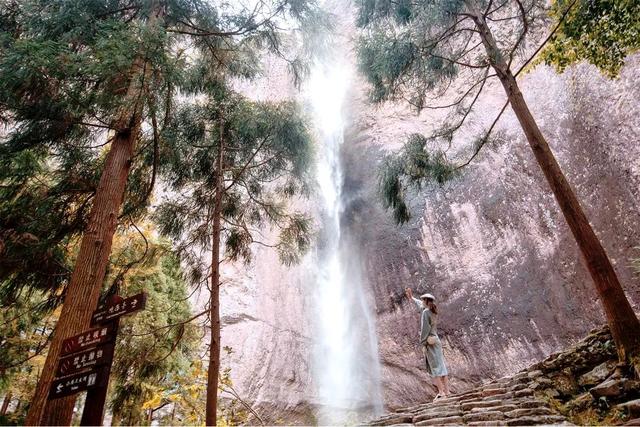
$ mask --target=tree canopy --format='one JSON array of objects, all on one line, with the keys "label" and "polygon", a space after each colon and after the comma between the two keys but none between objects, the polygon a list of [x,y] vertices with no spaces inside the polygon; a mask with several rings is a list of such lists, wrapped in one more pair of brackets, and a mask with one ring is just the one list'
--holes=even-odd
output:
[{"label": "tree canopy", "polygon": [[[283,262],[289,264],[295,261],[300,252],[306,250],[310,242],[309,221],[303,214],[289,211],[287,200],[307,194],[312,153],[310,134],[297,106],[290,102],[275,103],[250,101],[223,86],[219,86],[210,91],[208,100],[200,104],[187,104],[180,107],[174,125],[167,131],[176,142],[166,154],[168,160],[162,172],[170,192],[155,214],[161,233],[175,240],[179,252],[191,267],[191,277],[197,285],[210,266],[199,255],[201,249],[210,249],[212,202],[216,193],[215,180],[217,172],[216,160],[221,148],[221,140],[225,141],[224,154],[224,194],[222,203],[223,239],[227,260],[251,260],[251,244],[273,244],[278,251]],[[273,226],[280,229],[278,242],[263,241],[269,237],[264,226]]]},{"label": "tree canopy", "polygon": [[[595,65],[605,74],[610,77],[617,76],[627,56],[640,48],[640,21],[638,17],[640,13],[640,5],[637,1],[629,0],[555,0],[550,12],[555,21],[559,21],[559,27],[545,48],[541,51],[540,60],[547,64],[552,65],[561,72],[568,66],[577,62],[585,60]],[[564,16],[564,11],[571,6],[569,13]]]}]

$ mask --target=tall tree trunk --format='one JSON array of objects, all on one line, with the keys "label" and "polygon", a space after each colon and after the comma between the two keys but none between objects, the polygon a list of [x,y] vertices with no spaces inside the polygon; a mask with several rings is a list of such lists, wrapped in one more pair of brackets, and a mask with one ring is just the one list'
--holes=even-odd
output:
[{"label": "tall tree trunk", "polygon": [[[137,58],[134,62],[126,82],[120,90],[115,93],[124,97],[123,107],[116,114],[111,127],[116,129],[95,196],[88,223],[83,235],[80,248],[66,293],[60,317],[54,331],[46,360],[25,420],[25,425],[67,425],[71,423],[76,395],[50,401],[46,400],[54,376],[63,340],[80,333],[88,328],[92,313],[97,307],[120,210],[123,202],[127,180],[135,147],[142,121],[142,104],[144,99],[141,95],[145,81],[149,76],[149,71],[144,58]],[[154,1],[147,25],[152,26],[157,25],[164,10],[158,3]]]},{"label": "tall tree trunk", "polygon": [[4,415],[6,414],[12,398],[13,397],[11,391],[8,391],[4,396],[2,405],[0,409],[0,415]]},{"label": "tall tree trunk", "polygon": [[217,422],[217,402],[220,361],[220,326],[219,307],[220,261],[221,216],[224,186],[224,174],[223,167],[224,149],[223,124],[221,119],[220,130],[220,142],[216,162],[216,173],[214,202],[212,218],[212,232],[211,241],[212,245],[211,266],[210,322],[211,326],[210,345],[210,359],[208,369],[207,393],[206,402],[206,426],[215,426]]},{"label": "tall tree trunk", "polygon": [[556,199],[577,243],[595,285],[597,293],[601,300],[608,323],[617,348],[620,361],[628,362],[633,358],[640,356],[640,322],[634,312],[626,296],[613,267],[602,245],[590,224],[576,196],[556,160],[547,142],[528,108],[514,76],[502,53],[500,52],[483,15],[475,10],[474,20],[479,31],[490,62],[502,84],[514,112],[524,132],[536,159]]},{"label": "tall tree trunk", "polygon": [[140,130],[142,103],[140,94],[142,83],[146,75],[144,61],[140,59],[135,61],[125,87],[121,91],[125,98],[124,107],[117,115],[112,125],[116,129],[105,163],[95,196],[87,227],[83,235],[80,248],[66,293],[60,317],[55,329],[45,363],[25,423],[29,425],[70,425],[76,395],[49,401],[47,397],[51,383],[54,377],[63,339],[80,333],[89,327],[90,320],[92,313],[97,307],[120,211],[124,198],[126,185],[136,141]]}]

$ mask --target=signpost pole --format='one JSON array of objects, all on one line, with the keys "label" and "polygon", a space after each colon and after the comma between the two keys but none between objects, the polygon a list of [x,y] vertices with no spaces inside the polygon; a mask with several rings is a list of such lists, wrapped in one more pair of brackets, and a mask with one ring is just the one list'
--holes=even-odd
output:
[{"label": "signpost pole", "polygon": [[100,426],[103,422],[104,409],[120,320],[120,317],[144,309],[147,295],[143,292],[125,299],[116,295],[111,296],[107,303],[100,307],[93,313],[91,323],[92,328],[78,335],[63,340],[63,347],[54,380],[49,391],[49,399],[56,399],[87,390],[87,394],[80,425]]},{"label": "signpost pole", "polygon": [[[108,389],[110,373],[113,361],[111,361],[107,366],[102,368],[107,370],[106,375],[106,379],[101,385],[87,390],[86,398],[82,415],[80,422],[81,426],[103,426],[104,408]],[[113,337],[117,337],[119,325],[119,317],[112,321],[114,330]],[[117,303],[123,300],[118,296],[113,296],[108,303]]]}]

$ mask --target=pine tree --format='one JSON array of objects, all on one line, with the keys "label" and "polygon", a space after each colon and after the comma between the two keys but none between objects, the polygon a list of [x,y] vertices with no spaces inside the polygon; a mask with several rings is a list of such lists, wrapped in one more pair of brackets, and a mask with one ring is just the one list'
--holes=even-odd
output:
[{"label": "pine tree", "polygon": [[[275,247],[285,265],[295,262],[300,253],[307,249],[310,241],[309,221],[305,216],[288,208],[287,202],[306,192],[311,152],[311,139],[305,124],[294,104],[287,102],[277,104],[250,102],[231,91],[222,83],[212,79],[201,94],[207,97],[207,101],[197,105],[189,105],[182,107],[170,131],[177,142],[168,156],[171,160],[164,174],[173,195],[158,208],[156,218],[162,233],[172,238],[176,243],[184,263],[192,267],[190,276],[194,286],[210,283],[210,352],[207,387],[206,425],[216,425],[220,362],[220,318],[219,309],[220,265],[227,261],[250,260],[252,244],[267,244]],[[279,240],[273,243],[263,241],[269,227],[279,231]],[[210,263],[201,261],[201,253],[211,253]]]},{"label": "pine tree", "polygon": [[[640,323],[632,309],[608,257],[528,107],[516,79],[526,62],[519,59],[526,43],[542,30],[546,16],[546,2],[538,0],[438,0],[434,2],[419,1],[359,0],[358,24],[363,30],[358,49],[360,67],[372,86],[372,101],[406,99],[417,109],[449,109],[451,114],[444,126],[428,137],[417,135],[411,137],[398,157],[387,160],[381,173],[380,182],[385,205],[393,210],[398,223],[408,220],[409,212],[404,200],[404,192],[407,185],[418,185],[432,179],[439,181],[447,179],[472,160],[487,141],[494,126],[507,105],[511,105],[539,165],[573,234],[593,280],[616,344],[621,362],[640,356]],[[485,135],[479,138],[469,159],[457,165],[448,161],[442,149],[432,153],[428,147],[449,146],[468,118],[489,79],[497,79],[503,87],[508,100]],[[452,92],[452,87],[459,90],[452,101],[431,103],[428,94],[437,100]],[[517,62],[521,65],[514,71]]]}]

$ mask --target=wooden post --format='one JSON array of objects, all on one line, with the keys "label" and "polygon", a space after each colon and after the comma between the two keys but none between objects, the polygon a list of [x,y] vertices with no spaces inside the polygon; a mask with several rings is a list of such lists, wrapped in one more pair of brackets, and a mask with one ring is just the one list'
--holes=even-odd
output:
[{"label": "wooden post", "polygon": [[[106,367],[102,368],[106,370],[106,379],[103,383],[96,387],[89,389],[86,396],[84,407],[80,423],[81,426],[103,426],[104,408],[108,389],[110,373],[113,362],[113,357],[111,361]],[[109,323],[113,323],[114,333],[113,331],[114,340],[116,340],[119,326],[119,317]],[[121,302],[123,298],[119,296],[115,295],[109,299],[108,304],[113,304]]]}]

